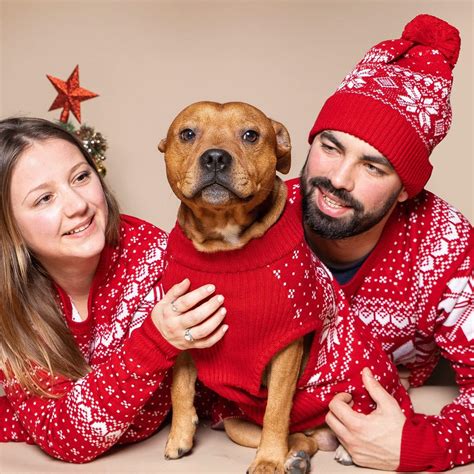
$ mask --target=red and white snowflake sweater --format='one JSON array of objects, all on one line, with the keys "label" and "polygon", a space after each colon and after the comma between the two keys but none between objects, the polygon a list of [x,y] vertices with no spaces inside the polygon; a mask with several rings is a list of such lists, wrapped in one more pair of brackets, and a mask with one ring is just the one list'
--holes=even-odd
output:
[{"label": "red and white snowflake sweater", "polygon": [[15,380],[8,380],[0,373],[6,397],[0,397],[0,441],[25,441],[39,445],[48,454],[68,462],[84,462],[92,460],[115,444],[133,442],[147,437],[157,430],[170,409],[169,374],[167,370],[173,363],[178,351],[164,340],[151,320],[150,312],[161,297],[159,282],[163,269],[167,235],[153,226],[135,218],[122,216],[120,244],[115,248],[105,248],[90,291],[88,319],[82,322],[75,317],[69,296],[59,287],[58,295],[65,319],[92,371],[88,375],[76,382],[57,376],[47,386],[50,393],[61,394],[61,398],[45,398],[25,392]]},{"label": "red and white snowflake sweater", "polygon": [[374,373],[409,413],[411,407],[406,391],[401,387],[395,368],[378,343],[374,344],[359,332],[360,323],[348,324],[348,316],[342,317],[348,309],[345,299],[336,297],[330,274],[312,254],[304,239],[299,210],[289,203],[281,218],[259,239],[252,240],[242,249],[224,252],[206,253],[197,251],[178,225],[170,233],[168,247],[168,264],[162,280],[165,291],[185,277],[190,279],[192,287],[214,282],[217,292],[225,296],[226,320],[229,330],[221,341],[205,351],[191,350],[199,378],[206,386],[237,405],[246,417],[262,425],[267,399],[267,390],[261,386],[264,369],[274,355],[293,341],[311,332],[316,332],[305,370],[298,381],[291,414],[290,429],[293,433],[323,424],[330,400],[336,393],[344,391],[352,393],[357,410],[369,413],[375,407],[362,385],[360,371],[369,359]]},{"label": "red and white snowflake sweater", "polygon": [[[461,394],[437,416],[416,415],[407,419],[403,431],[399,471],[438,471],[474,461],[474,320],[473,273],[474,263],[473,244],[474,238],[472,225],[458,211],[428,191],[424,191],[415,198],[398,205],[386,225],[380,241],[353,278],[341,287],[347,298],[353,312],[392,358],[395,364],[402,364],[411,370],[410,384],[415,387],[424,383],[438,362],[440,354],[451,362]],[[298,180],[287,182],[299,209],[300,203]]]}]

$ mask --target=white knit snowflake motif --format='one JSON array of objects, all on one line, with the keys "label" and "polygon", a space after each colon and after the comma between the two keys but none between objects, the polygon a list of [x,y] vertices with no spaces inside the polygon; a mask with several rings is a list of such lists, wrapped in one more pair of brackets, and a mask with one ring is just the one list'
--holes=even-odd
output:
[{"label": "white knit snowflake motif", "polygon": [[402,95],[397,98],[398,102],[401,106],[405,107],[406,111],[413,113],[418,115],[419,124],[425,133],[428,132],[431,127],[431,115],[435,115],[438,114],[438,107],[434,102],[433,97],[425,97],[424,98],[417,86],[406,83],[402,84],[407,94],[408,95]]},{"label": "white knit snowflake motif", "polygon": [[[474,279],[471,274],[471,277],[458,278],[454,278],[447,284],[450,292],[444,300],[442,300],[438,306],[438,310],[445,311],[449,314],[443,324],[445,327],[453,327],[462,330],[467,340],[471,342],[474,338],[474,310],[473,303],[474,297],[473,295]],[[455,331],[451,331],[451,333],[454,337]]]},{"label": "white knit snowflake motif", "polygon": [[361,62],[362,63],[386,63],[393,58],[392,57],[392,56],[388,54],[388,51],[384,49],[373,48],[367,52]]},{"label": "white knit snowflake motif", "polygon": [[367,84],[365,79],[373,76],[374,72],[371,68],[358,69],[356,68],[352,73],[346,76],[343,82],[339,85],[338,91],[344,88],[351,89],[356,89],[364,87]]}]

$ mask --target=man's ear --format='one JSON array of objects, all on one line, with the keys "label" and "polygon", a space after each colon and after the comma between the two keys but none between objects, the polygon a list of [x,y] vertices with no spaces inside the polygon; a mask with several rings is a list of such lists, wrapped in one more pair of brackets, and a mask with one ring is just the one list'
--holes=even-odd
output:
[{"label": "man's ear", "polygon": [[409,197],[407,192],[404,187],[403,187],[399,194],[398,199],[397,199],[399,203],[406,201],[408,198]]},{"label": "man's ear", "polygon": [[165,138],[161,140],[158,145],[158,150],[163,153],[165,153],[166,149],[166,138]]},{"label": "man's ear", "polygon": [[274,120],[270,120],[274,129],[276,136],[276,148],[277,164],[276,168],[280,173],[285,174],[289,172],[291,165],[291,145],[289,133],[284,125]]}]

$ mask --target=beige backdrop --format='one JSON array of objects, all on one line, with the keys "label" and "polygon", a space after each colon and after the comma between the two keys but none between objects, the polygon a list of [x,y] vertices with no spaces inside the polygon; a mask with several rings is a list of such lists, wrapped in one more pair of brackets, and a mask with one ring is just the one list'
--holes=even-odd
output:
[{"label": "beige backdrop", "polygon": [[418,13],[430,13],[448,20],[462,32],[462,50],[455,72],[455,85],[452,96],[454,122],[448,138],[431,155],[435,170],[428,187],[460,209],[472,220],[474,214],[473,183],[473,6],[471,1],[374,0],[370,1],[127,1],[46,1],[0,0],[0,117],[19,114],[58,119],[60,111],[47,112],[56,94],[46,77],[48,73],[65,80],[79,63],[81,86],[99,93],[101,97],[82,103],[83,120],[107,136],[110,145],[107,162],[108,179],[119,198],[124,211],[145,218],[169,231],[174,221],[178,202],[167,188],[162,157],[156,145],[179,110],[192,102],[205,99],[219,101],[239,100],[252,103],[288,127],[293,141],[293,166],[289,176],[297,176],[307,153],[307,134],[321,105],[370,46],[382,40],[399,37],[404,25]]}]

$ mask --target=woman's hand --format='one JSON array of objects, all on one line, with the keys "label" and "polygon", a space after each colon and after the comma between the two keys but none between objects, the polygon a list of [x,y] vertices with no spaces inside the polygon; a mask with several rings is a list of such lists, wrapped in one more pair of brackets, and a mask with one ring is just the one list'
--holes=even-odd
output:
[{"label": "woman's hand", "polygon": [[189,292],[190,280],[185,278],[181,283],[174,285],[152,311],[152,319],[155,325],[165,339],[176,348],[183,350],[194,348],[204,348],[211,347],[223,337],[228,328],[226,324],[221,324],[227,311],[222,305],[225,298],[221,295],[216,295],[203,302],[215,291],[215,285],[206,285]]}]

